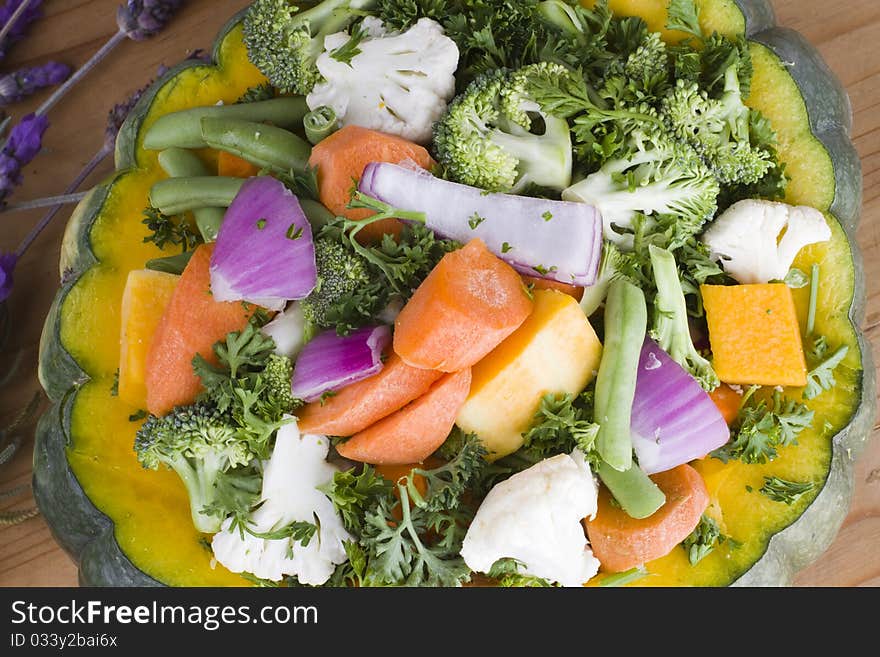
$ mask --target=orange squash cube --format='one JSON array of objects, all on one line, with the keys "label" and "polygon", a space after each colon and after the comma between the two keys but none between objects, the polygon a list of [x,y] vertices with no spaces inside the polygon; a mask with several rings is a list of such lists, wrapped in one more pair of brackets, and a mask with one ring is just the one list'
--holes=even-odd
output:
[{"label": "orange squash cube", "polygon": [[787,285],[779,284],[753,284],[729,286],[702,285],[701,290],[705,307],[713,358],[713,365],[718,376],[724,383],[793,386],[805,386],[807,370],[793,296]]}]

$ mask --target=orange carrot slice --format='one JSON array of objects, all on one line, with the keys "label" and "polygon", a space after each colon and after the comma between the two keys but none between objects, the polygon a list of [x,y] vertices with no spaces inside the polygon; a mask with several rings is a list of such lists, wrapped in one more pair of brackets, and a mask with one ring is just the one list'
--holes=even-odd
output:
[{"label": "orange carrot slice", "polygon": [[192,360],[197,353],[210,362],[217,363],[212,347],[215,342],[224,338],[231,331],[242,330],[255,309],[255,305],[247,307],[240,302],[217,302],[211,297],[209,268],[213,244],[198,246],[183,272],[155,332],[146,360],[146,410],[155,415],[165,414],[177,405],[192,403],[202,389],[200,380],[193,370]]},{"label": "orange carrot slice", "polygon": [[634,519],[612,502],[610,493],[603,487],[599,494],[598,510],[594,520],[584,520],[594,555],[599,559],[603,571],[622,572],[666,555],[687,537],[698,524],[709,503],[709,496],[703,479],[695,469],[685,464],[650,477],[666,495],[666,503],[652,515],[643,519]]},{"label": "orange carrot slice", "polygon": [[218,151],[218,175],[226,177],[248,178],[255,176],[259,173],[260,168],[244,159],[226,151],[221,151]]},{"label": "orange carrot slice", "polygon": [[424,394],[443,373],[438,371],[415,368],[406,364],[393,352],[387,359],[379,373],[340,389],[337,393],[321,402],[312,402],[299,411],[299,428],[302,433],[341,436],[349,436],[362,430],[403,407],[408,403]]},{"label": "orange carrot slice", "polygon": [[481,240],[473,239],[462,249],[446,254],[421,284],[397,317],[393,342],[394,351],[407,363],[415,367],[454,372],[475,364],[518,328],[531,313],[533,304],[526,292],[522,280],[512,267],[492,254]]},{"label": "orange carrot slice", "polygon": [[[425,169],[430,169],[435,163],[424,147],[401,138],[354,125],[348,125],[319,142],[312,150],[308,165],[317,168],[318,185],[320,200],[331,212],[355,220],[361,220],[373,215],[371,211],[364,209],[347,209],[351,193],[361,176],[366,165],[372,162],[400,163],[408,160]],[[384,233],[399,234],[402,224],[395,219],[387,219],[367,226],[358,233],[358,237],[368,241],[379,240]]]},{"label": "orange carrot slice", "polygon": [[743,397],[728,385],[722,383],[716,389],[708,394],[729,426],[733,424],[739,414],[739,410],[742,403]]},{"label": "orange carrot slice", "polygon": [[534,290],[550,289],[559,291],[573,297],[580,302],[584,292],[584,288],[549,279],[525,275],[521,275],[524,282]]},{"label": "orange carrot slice", "polygon": [[406,464],[422,462],[442,445],[453,426],[456,415],[468,394],[471,380],[470,368],[445,376],[434,384],[425,394],[398,411],[356,434],[349,440],[337,446],[337,451],[341,456],[357,461],[383,465]]}]

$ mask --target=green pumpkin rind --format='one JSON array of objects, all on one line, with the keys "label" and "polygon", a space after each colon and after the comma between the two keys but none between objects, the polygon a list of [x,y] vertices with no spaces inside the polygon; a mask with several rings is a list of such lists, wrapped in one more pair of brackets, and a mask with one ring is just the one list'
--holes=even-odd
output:
[{"label": "green pumpkin rind", "polygon": [[[40,348],[40,380],[54,404],[39,421],[34,457],[34,487],[36,500],[60,545],[80,564],[80,584],[104,586],[153,586],[161,584],[135,567],[120,549],[114,535],[112,521],[89,501],[68,464],[66,454],[71,412],[79,386],[87,380],[85,374],[60,341],[60,313],[67,295],[78,279],[98,261],[91,249],[89,234],[114,179],[109,180],[84,199],[71,218],[62,249],[62,284],[46,320]],[[850,140],[851,114],[848,96],[815,49],[796,32],[775,26],[774,12],[766,0],[735,0],[745,19],[748,37],[769,47],[781,60],[793,64],[788,68],[798,85],[807,107],[811,128],[833,158],[836,189],[831,211],[840,221],[848,234],[853,257],[856,289],[849,313],[855,327],[864,315],[865,298],[863,268],[854,235],[861,202],[860,161]],[[845,516],[851,498],[853,461],[869,436],[874,417],[875,375],[870,348],[863,334],[857,331],[863,366],[862,399],[850,423],[833,439],[833,456],[825,487],[799,519],[770,539],[764,556],[734,583],[738,585],[782,585],[790,583],[793,573],[820,555],[831,542]],[[117,173],[137,166],[137,147],[142,122],[158,92],[181,71],[204,63],[186,62],[168,72],[146,92],[121,129],[115,151]],[[214,60],[225,34],[241,19],[241,13],[230,20],[215,42]]]},{"label": "green pumpkin rind", "polygon": [[[113,183],[122,172],[137,166],[137,145],[142,122],[157,94],[162,87],[186,69],[206,65],[194,60],[184,62],[165,72],[140,98],[121,127],[115,145],[115,172],[110,179],[93,189],[77,206],[68,222],[62,242],[60,263],[61,284],[45,321],[40,343],[38,371],[40,383],[53,404],[41,417],[36,427],[32,482],[35,500],[55,539],[79,566],[79,581],[82,586],[158,586],[162,584],[135,567],[121,550],[114,535],[112,521],[91,502],[69,466],[65,449],[69,443],[70,415],[79,387],[88,380],[87,375],[63,345],[60,336],[60,314],[68,294],[82,275],[99,262],[91,247],[90,232]],[[243,17],[240,11],[221,30],[214,44],[213,59],[218,62],[220,47],[226,35]]]},{"label": "green pumpkin rind", "polygon": [[[849,315],[854,326],[859,327],[864,316],[866,299],[862,260],[855,236],[862,199],[861,161],[851,140],[852,112],[849,98],[840,81],[830,70],[815,47],[796,31],[778,26],[766,27],[758,18],[755,25],[749,21],[749,15],[759,17],[768,15],[760,6],[770,7],[766,0],[736,0],[747,17],[747,34],[749,38],[768,47],[783,62],[796,83],[805,102],[812,132],[830,154],[834,166],[835,194],[830,210],[848,234],[855,273],[855,289]],[[849,424],[832,439],[832,461],[826,481],[820,493],[801,516],[787,528],[772,537],[762,558],[734,584],[740,586],[785,585],[791,582],[796,572],[818,558],[831,544],[847,514],[853,491],[853,463],[869,439],[875,418],[876,375],[870,345],[862,332],[857,330],[862,365],[861,400]]]}]

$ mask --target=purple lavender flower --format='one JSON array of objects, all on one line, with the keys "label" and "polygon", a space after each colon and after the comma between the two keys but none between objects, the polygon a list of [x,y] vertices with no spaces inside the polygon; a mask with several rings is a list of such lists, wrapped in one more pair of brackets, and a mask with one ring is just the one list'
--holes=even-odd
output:
[{"label": "purple lavender flower", "polygon": [[3,7],[0,7],[0,26],[6,25],[22,3],[29,3],[19,16],[3,40],[0,44],[0,60],[5,56],[10,46],[23,38],[29,25],[42,16],[41,0],[8,0]]},{"label": "purple lavender flower", "polygon": [[30,114],[23,118],[11,131],[8,139],[0,154],[0,205],[4,204],[7,197],[22,180],[21,170],[35,157],[42,147],[42,137],[49,124],[47,117]]},{"label": "purple lavender flower", "polygon": [[18,256],[14,253],[4,253],[0,255],[0,302],[5,301],[10,295],[14,282],[13,278],[14,270],[18,260]]},{"label": "purple lavender flower", "polygon": [[49,62],[39,66],[22,69],[18,71],[0,76],[0,107],[19,101],[40,89],[58,84],[64,81],[71,73],[70,67],[65,64],[56,62]]},{"label": "purple lavender flower", "polygon": [[147,39],[153,36],[161,30],[183,3],[183,0],[127,0],[126,4],[119,7],[117,14],[117,23],[120,30],[125,33],[128,38],[138,41]]}]

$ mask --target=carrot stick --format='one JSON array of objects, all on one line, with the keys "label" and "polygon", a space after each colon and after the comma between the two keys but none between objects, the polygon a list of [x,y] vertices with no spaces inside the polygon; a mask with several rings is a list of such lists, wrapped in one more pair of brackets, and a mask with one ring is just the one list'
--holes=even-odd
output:
[{"label": "carrot stick", "polygon": [[480,239],[473,239],[463,248],[445,255],[419,287],[397,317],[393,344],[395,352],[407,363],[414,367],[453,372],[469,367],[484,357],[522,324],[531,312],[533,304],[526,293],[521,279],[514,269],[491,253]]}]

